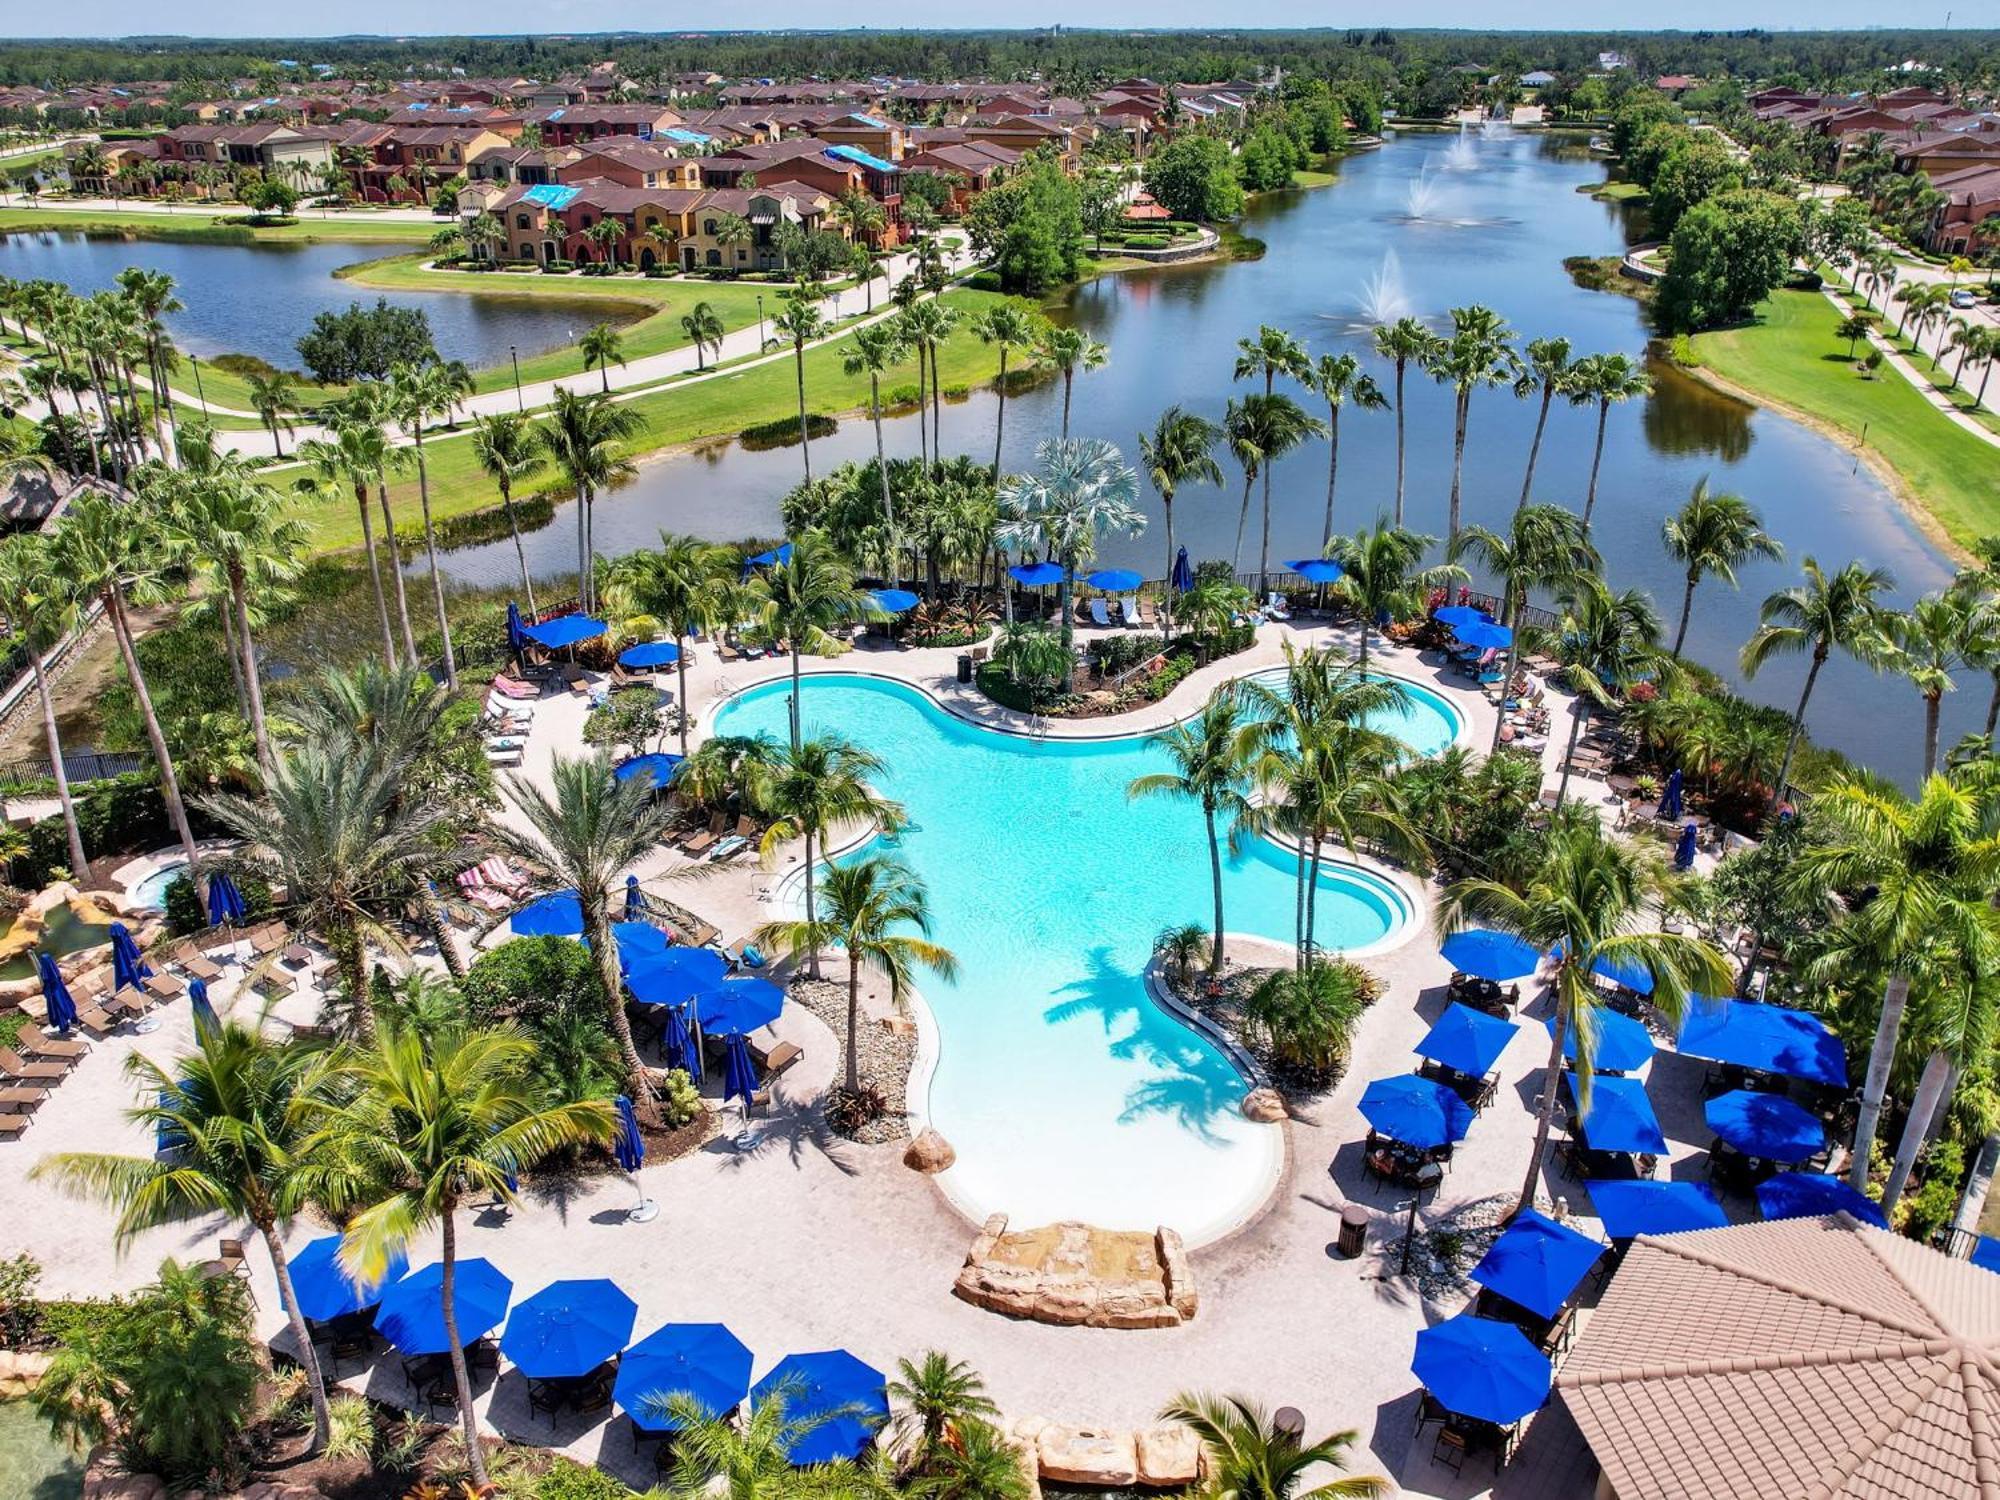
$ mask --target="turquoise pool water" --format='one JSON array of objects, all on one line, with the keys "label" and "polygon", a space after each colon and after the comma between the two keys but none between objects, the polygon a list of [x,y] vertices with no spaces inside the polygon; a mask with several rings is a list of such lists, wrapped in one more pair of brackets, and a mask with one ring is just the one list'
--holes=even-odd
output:
[{"label": "turquoise pool water", "polygon": [[[802,719],[808,733],[832,729],[873,750],[888,767],[879,788],[905,805],[912,823],[899,837],[901,852],[928,884],[936,939],[959,955],[961,977],[951,984],[924,973],[919,985],[935,1017],[939,1054],[924,1107],[959,1155],[943,1185],[974,1216],[1000,1210],[1022,1227],[1073,1217],[1114,1228],[1174,1227],[1193,1243],[1223,1234],[1263,1201],[1282,1159],[1279,1131],[1241,1118],[1245,1080],[1221,1050],[1150,1001],[1142,980],[1155,934],[1171,925],[1211,919],[1209,865],[1199,810],[1177,800],[1127,801],[1126,784],[1166,762],[1145,740],[1036,741],[966,725],[903,683],[846,674],[815,674],[805,681]],[[1356,948],[1382,941],[1409,920],[1408,902],[1390,883],[1358,868],[1328,867],[1323,873],[1317,927],[1327,947]],[[1224,913],[1229,930],[1290,941],[1295,862],[1258,841],[1227,869]],[[717,710],[718,732],[786,734],[788,681],[750,688]]]},{"label": "turquoise pool water", "polygon": [[[1405,691],[1401,705],[1366,717],[1369,727],[1393,735],[1422,757],[1439,754],[1453,743],[1466,723],[1460,710],[1442,693],[1408,678],[1371,672],[1370,679],[1397,683]],[[1282,667],[1251,674],[1251,679],[1277,690],[1283,689],[1286,673]]]}]

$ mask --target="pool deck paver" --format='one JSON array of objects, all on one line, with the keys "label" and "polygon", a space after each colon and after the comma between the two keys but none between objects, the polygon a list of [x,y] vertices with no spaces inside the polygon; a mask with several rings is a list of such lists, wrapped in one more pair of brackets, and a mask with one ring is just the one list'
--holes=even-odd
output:
[{"label": "pool deck paver", "polygon": [[[517,1299],[562,1276],[610,1276],[639,1302],[638,1336],[667,1321],[724,1321],[754,1349],[758,1375],[788,1352],[844,1346],[880,1367],[935,1346],[975,1366],[1008,1416],[1139,1426],[1180,1390],[1231,1391],[1302,1409],[1312,1430],[1357,1429],[1354,1471],[1391,1475],[1404,1493],[1457,1497],[1483,1494],[1493,1475],[1479,1459],[1454,1477],[1410,1439],[1418,1389],[1408,1367],[1416,1332],[1462,1305],[1456,1292],[1432,1303],[1394,1273],[1404,1193],[1362,1181],[1359,1094],[1371,1079],[1412,1069],[1411,1049],[1441,1009],[1448,969],[1423,923],[1401,944],[1365,960],[1386,987],[1355,1033],[1353,1061],[1339,1085],[1288,1123],[1288,1165],[1264,1212],[1232,1236],[1192,1252],[1202,1311],[1185,1328],[1139,1332],[1054,1328],[1004,1319],[955,1300],[949,1291],[974,1229],[928,1180],[902,1166],[900,1145],[861,1147],[828,1135],[813,1106],[834,1071],[834,1037],[817,1019],[791,1006],[777,1030],[805,1047],[805,1060],[778,1081],[772,1114],[755,1119],[756,1146],[736,1149],[732,1106],[725,1135],[680,1160],[643,1169],[641,1183],[663,1212],[643,1227],[625,1220],[635,1189],[617,1173],[550,1185],[535,1183],[511,1214],[478,1209],[461,1215],[463,1254],[485,1256],[514,1280]],[[151,1140],[122,1116],[132,1096],[119,1059],[136,1051],[165,1060],[192,1042],[185,1004],[175,1003],[158,1033],[104,1037],[17,1142],[0,1147],[0,1198],[10,1210],[0,1249],[38,1257],[46,1295],[103,1295],[146,1281],[163,1255],[206,1259],[226,1226],[217,1220],[149,1231],[120,1255],[105,1209],[64,1199],[26,1173],[45,1152],[71,1147],[148,1152]],[[1538,998],[1502,1060],[1500,1093],[1476,1123],[1422,1217],[1429,1224],[1519,1189],[1547,1047]],[[644,1488],[653,1468],[622,1417],[556,1426],[529,1416],[519,1376],[504,1372],[480,1397],[481,1416],[495,1429],[599,1463]],[[737,940],[774,913],[768,895],[783,874],[750,861],[698,866],[663,850],[637,868]],[[1252,651],[1202,669],[1161,702],[1088,731],[1152,729],[1190,713],[1219,680],[1280,662],[1284,639],[1323,640],[1327,631],[1265,627]],[[1652,1064],[1651,1089],[1669,1140],[1672,1175],[1700,1174],[1700,1065],[1665,1053]],[[810,668],[873,670],[921,682],[959,712],[977,707],[952,679],[956,650],[865,650]],[[567,695],[543,699],[521,774],[543,781],[558,749],[576,754],[586,702]],[[723,665],[702,645],[690,669],[690,696],[703,717],[727,693],[790,671],[784,658]],[[1382,666],[1449,688],[1482,748],[1492,729],[1489,706],[1410,652],[1387,648]],[[1366,1253],[1351,1263],[1333,1253],[1341,1206],[1351,1200],[1375,1215]],[[342,1378],[392,1401],[410,1400],[393,1354]],[[265,1257],[255,1249],[249,1259],[265,1332],[283,1323]],[[257,1004],[228,979],[211,990],[224,1010]],[[309,1021],[315,1001],[303,994],[277,1006],[281,1019]],[[1576,1200],[1576,1185],[1545,1177],[1543,1192]],[[293,1248],[325,1231],[301,1222],[289,1237]],[[435,1257],[435,1239],[412,1247],[414,1265]]]}]

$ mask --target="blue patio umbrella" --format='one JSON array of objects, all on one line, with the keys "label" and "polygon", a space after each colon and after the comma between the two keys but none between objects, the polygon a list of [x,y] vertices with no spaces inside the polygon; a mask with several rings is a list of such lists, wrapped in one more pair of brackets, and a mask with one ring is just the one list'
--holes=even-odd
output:
[{"label": "blue patio umbrella", "polygon": [[1285,566],[1309,582],[1316,584],[1324,584],[1337,581],[1345,572],[1339,563],[1331,559],[1321,558],[1307,558],[1287,562]]},{"label": "blue patio umbrella", "polygon": [[1454,1002],[1443,1013],[1415,1048],[1417,1055],[1473,1078],[1484,1078],[1519,1029],[1514,1022],[1485,1014]]},{"label": "blue patio umbrella", "polygon": [[[612,934],[617,944],[621,968],[627,971],[634,966],[665,956],[670,946],[667,934],[651,923],[641,920],[629,920],[612,924]],[[628,892],[628,911],[630,899]]]},{"label": "blue patio umbrella", "polygon": [[634,955],[626,977],[627,986],[643,1004],[679,1004],[699,994],[721,988],[726,970],[726,959],[712,949],[675,944],[655,952]]},{"label": "blue patio umbrella", "polygon": [[1681,816],[1683,805],[1684,772],[1677,768],[1669,775],[1656,814],[1659,819],[1667,821],[1676,820]]},{"label": "blue patio umbrella", "polygon": [[686,1396],[710,1418],[729,1417],[748,1395],[753,1362],[751,1351],[723,1324],[667,1324],[626,1350],[620,1360],[612,1397],[639,1429],[656,1432],[675,1429],[677,1422],[658,1407],[674,1395]]},{"label": "blue patio umbrella", "polygon": [[334,1234],[315,1239],[290,1258],[289,1268],[300,1313],[311,1322],[324,1322],[373,1307],[379,1300],[384,1288],[403,1276],[407,1260],[400,1249],[389,1256],[381,1279],[371,1283],[357,1283],[339,1261],[344,1236]]},{"label": "blue patio umbrella", "polygon": [[[384,1290],[374,1325],[402,1353],[411,1356],[446,1352],[449,1345],[443,1318],[442,1263],[431,1263]],[[470,1344],[500,1324],[506,1314],[512,1288],[511,1281],[483,1257],[456,1261],[454,1306],[455,1318],[462,1343]]]},{"label": "blue patio umbrella", "polygon": [[1469,605],[1446,605],[1434,612],[1433,618],[1450,627],[1464,626],[1491,622],[1492,617],[1488,611]]},{"label": "blue patio umbrella", "polygon": [[1126,593],[1138,588],[1144,580],[1137,570],[1113,568],[1096,570],[1087,575],[1086,581],[1091,587],[1114,593]]},{"label": "blue patio umbrella", "polygon": [[621,1169],[628,1173],[637,1172],[644,1163],[645,1147],[632,1104],[628,1096],[621,1093],[616,1098],[617,1125],[613,1143],[614,1155]]},{"label": "blue patio umbrella", "polygon": [[197,1038],[218,1034],[221,1029],[220,1022],[211,1002],[206,982],[197,978],[191,982],[189,989],[191,1016]]},{"label": "blue patio umbrella", "polygon": [[524,623],[517,604],[510,600],[506,610],[506,641],[508,654],[518,658],[525,650]]},{"label": "blue patio umbrella", "polygon": [[1799,1078],[1834,1088],[1846,1088],[1848,1073],[1845,1049],[1820,1016],[1768,1003],[1698,997],[1681,1027],[1678,1044],[1681,1053],[1759,1071]]},{"label": "blue patio umbrella", "polygon": [[782,1011],[785,999],[784,991],[770,981],[753,978],[732,978],[701,990],[695,997],[699,1022],[704,1031],[718,1035],[743,1034],[774,1022]]},{"label": "blue patio umbrella", "polygon": [[110,927],[110,942],[113,961],[114,991],[128,987],[139,988],[153,973],[123,922],[113,922]]},{"label": "blue patio umbrella", "polygon": [[644,670],[672,665],[678,661],[681,655],[679,645],[670,641],[652,641],[632,645],[621,651],[617,659],[620,665],[631,668]]},{"label": "blue patio umbrella", "polygon": [[1628,1239],[1640,1234],[1661,1234],[1726,1226],[1728,1221],[1712,1188],[1703,1183],[1649,1179],[1628,1180],[1589,1180],[1585,1184],[1608,1239]]},{"label": "blue patio umbrella", "polygon": [[1411,1370],[1438,1403],[1459,1416],[1507,1425],[1537,1410],[1548,1397],[1551,1363],[1514,1324],[1462,1314],[1418,1332]]},{"label": "blue patio umbrella", "polygon": [[1059,564],[1047,560],[1034,563],[1010,566],[1008,570],[1009,575],[1024,586],[1041,587],[1059,583],[1064,576],[1064,570]]},{"label": "blue patio umbrella", "polygon": [[1470,1273],[1471,1279],[1537,1316],[1553,1318],[1606,1249],[1603,1244],[1528,1208],[1517,1215]]},{"label": "blue patio umbrella", "polygon": [[500,1343],[500,1350],[527,1378],[556,1379],[586,1375],[622,1351],[636,1322],[637,1304],[609,1279],[556,1280],[519,1304],[510,1315]]},{"label": "blue patio umbrella", "polygon": [[[1607,1008],[1599,1008],[1592,1018],[1597,1033],[1592,1056],[1594,1068],[1607,1073],[1630,1073],[1645,1065],[1653,1056],[1656,1049],[1651,1036],[1642,1023]],[[1564,1038],[1564,1058],[1573,1064],[1577,1054],[1577,1029],[1573,1025],[1566,1030]],[[1549,1017],[1543,1022],[1553,1036],[1554,1018]]]},{"label": "blue patio umbrella", "polygon": [[685,759],[680,755],[664,752],[650,752],[626,758],[614,767],[614,778],[621,782],[644,777],[655,790],[664,789]]},{"label": "blue patio umbrella", "polygon": [[508,920],[515,936],[580,936],[584,929],[580,903],[574,891],[560,891],[546,894],[533,899],[514,912]]},{"label": "blue patio umbrella", "polygon": [[1592,972],[1625,989],[1641,995],[1650,995],[1654,988],[1654,978],[1645,966],[1635,961],[1601,954],[1592,964]]},{"label": "blue patio umbrella", "polygon": [[54,960],[47,952],[38,950],[36,954],[36,967],[45,1004],[48,1024],[66,1034],[76,1026],[78,1017],[74,1003],[58,967]]},{"label": "blue patio umbrella", "polygon": [[[1589,1107],[1581,1112],[1581,1122],[1589,1146],[1597,1150],[1655,1155],[1665,1155],[1667,1147],[1644,1084],[1636,1078],[1600,1077],[1593,1080]],[[1564,1084],[1573,1103],[1575,1098],[1574,1074],[1564,1073]]]},{"label": "blue patio umbrella", "polygon": [[1481,929],[1470,929],[1450,935],[1439,952],[1458,971],[1497,982],[1520,978],[1534,973],[1540,962],[1540,955],[1533,946],[1510,934]]},{"label": "blue patio umbrella", "polygon": [[748,558],[744,565],[744,572],[746,576],[752,568],[777,566],[789,563],[793,554],[793,544],[787,541],[774,548]]},{"label": "blue patio umbrella", "polygon": [[812,1429],[789,1451],[790,1460],[796,1467],[859,1456],[888,1415],[885,1376],[844,1349],[786,1356],[751,1390],[753,1410],[781,1392],[787,1416],[796,1420],[830,1412],[844,1413]]},{"label": "blue patio umbrella", "polygon": [[211,926],[244,921],[248,912],[240,892],[231,878],[225,873],[217,873],[210,878],[208,900],[208,919]]},{"label": "blue patio umbrella", "polygon": [[1988,1236],[1981,1236],[1969,1257],[1970,1262],[1992,1272],[2000,1273],[2000,1237]]},{"label": "blue patio umbrella", "polygon": [[687,1002],[665,1006],[662,1036],[662,1048],[669,1068],[684,1068],[697,1084],[704,1079],[704,1069],[701,1050],[689,1026],[690,1007]]},{"label": "blue patio umbrella", "polygon": [[1371,1081],[1360,1100],[1360,1111],[1377,1132],[1417,1149],[1432,1149],[1462,1140],[1474,1119],[1473,1111],[1454,1091],[1437,1082],[1410,1074]]},{"label": "blue patio umbrella", "polygon": [[869,596],[874,605],[884,613],[893,615],[904,613],[916,607],[919,602],[918,595],[908,590],[897,588],[872,590]]},{"label": "blue patio umbrella", "polygon": [[157,1091],[158,1104],[163,1113],[156,1123],[156,1153],[164,1155],[175,1151],[187,1144],[187,1136],[173,1116],[164,1112],[172,1110],[177,1103],[176,1090],[185,1088],[185,1079],[174,1088],[163,1088]]},{"label": "blue patio umbrella", "polygon": [[604,634],[608,627],[604,621],[580,614],[569,614],[538,624],[524,627],[524,633],[529,639],[546,648],[561,649]]},{"label": "blue patio umbrella", "polygon": [[1717,1137],[1744,1154],[1786,1164],[1804,1161],[1825,1148],[1825,1129],[1819,1120],[1797,1103],[1783,1096],[1741,1089],[1724,1093],[1708,1101],[1704,1110],[1705,1121]]},{"label": "blue patio umbrella", "polygon": [[1865,1223],[1884,1229],[1889,1227],[1885,1214],[1875,1202],[1843,1180],[1826,1174],[1799,1172],[1777,1173],[1756,1186],[1756,1195],[1760,1210],[1767,1220],[1822,1216],[1844,1211]]},{"label": "blue patio umbrella", "polygon": [[757,1091],[759,1082],[754,1062],[750,1055],[747,1038],[740,1033],[731,1033],[724,1039],[725,1069],[722,1098],[725,1105],[731,1098],[742,1098],[747,1111]]},{"label": "blue patio umbrella", "polygon": [[1674,869],[1684,872],[1692,869],[1695,860],[1698,835],[1697,826],[1691,822],[1684,826],[1677,839],[1673,860]]},{"label": "blue patio umbrella", "polygon": [[1454,635],[1464,645],[1482,650],[1508,647],[1513,642],[1513,631],[1508,627],[1489,621],[1477,621],[1454,627]]},{"label": "blue patio umbrella", "polygon": [[1178,549],[1171,573],[1170,583],[1175,592],[1187,592],[1193,587],[1194,577],[1187,549],[1183,546]]},{"label": "blue patio umbrella", "polygon": [[648,900],[636,875],[628,873],[625,884],[625,910],[628,920],[633,918],[636,914],[650,910]]}]

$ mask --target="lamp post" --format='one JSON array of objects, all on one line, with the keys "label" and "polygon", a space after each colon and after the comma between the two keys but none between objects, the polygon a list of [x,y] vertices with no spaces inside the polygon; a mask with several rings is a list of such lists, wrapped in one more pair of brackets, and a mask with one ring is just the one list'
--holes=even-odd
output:
[{"label": "lamp post", "polygon": [[517,395],[517,410],[523,413],[525,409],[518,361],[518,354],[516,346],[510,344],[510,352]]},{"label": "lamp post", "polygon": [[762,292],[757,292],[756,297],[759,326],[759,355],[763,352],[766,340],[765,329],[765,318]]}]

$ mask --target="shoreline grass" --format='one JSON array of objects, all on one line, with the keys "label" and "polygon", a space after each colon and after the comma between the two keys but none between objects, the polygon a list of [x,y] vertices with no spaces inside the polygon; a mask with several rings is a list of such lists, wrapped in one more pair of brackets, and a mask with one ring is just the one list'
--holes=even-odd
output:
[{"label": "shoreline grass", "polygon": [[66,230],[121,238],[221,244],[352,242],[385,243],[426,243],[442,224],[392,220],[315,219],[308,210],[286,223],[257,225],[224,221],[247,218],[248,210],[233,203],[212,211],[196,208],[188,211],[119,213],[114,210],[0,206],[0,235],[38,230]]}]

